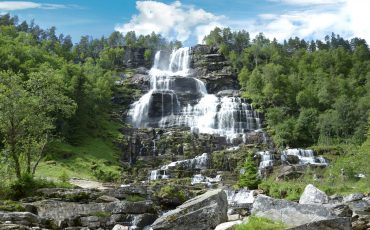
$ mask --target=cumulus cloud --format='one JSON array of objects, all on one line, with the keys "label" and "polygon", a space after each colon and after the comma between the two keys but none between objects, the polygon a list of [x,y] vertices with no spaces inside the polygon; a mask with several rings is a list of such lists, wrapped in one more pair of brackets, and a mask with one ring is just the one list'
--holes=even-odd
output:
[{"label": "cumulus cloud", "polygon": [[204,35],[208,34],[215,26],[222,26],[221,22],[224,16],[218,16],[202,9],[198,9],[188,5],[183,5],[180,1],[176,1],[171,4],[167,4],[155,1],[138,1],[135,6],[139,12],[138,14],[133,16],[129,22],[122,25],[117,25],[115,29],[123,33],[127,33],[129,31],[134,31],[138,34],[149,34],[152,32],[159,33],[169,38],[174,38],[181,41],[185,41],[193,36],[197,38],[199,43],[203,39]]},{"label": "cumulus cloud", "polygon": [[9,11],[21,10],[30,9],[38,9],[36,8],[43,9],[58,9],[65,8],[65,6],[64,5],[56,4],[50,4],[40,3],[25,1],[2,1],[4,2],[0,2],[0,10]]},{"label": "cumulus cloud", "polygon": [[[370,7],[370,1],[356,0],[266,0],[280,4],[282,9],[280,13],[262,12],[255,17],[234,20],[232,16],[228,17],[222,15],[218,15],[193,6],[185,5],[178,1],[168,4],[156,1],[139,1],[135,4],[139,14],[134,15],[127,23],[116,26],[115,30],[125,33],[129,31],[134,31],[138,34],[149,34],[154,31],[170,39],[176,39],[181,41],[196,40],[200,43],[207,34],[216,27],[229,27],[234,30],[239,30],[244,29],[250,32],[252,37],[261,32],[271,39],[275,38],[281,41],[288,38],[297,36],[301,38],[310,39],[322,39],[333,32],[340,35],[345,38],[360,37],[366,39],[370,44],[370,26],[367,25],[370,20],[370,15],[367,11]],[[286,4],[290,7],[285,8]]]},{"label": "cumulus cloud", "polygon": [[257,19],[247,22],[243,28],[240,23],[234,27],[231,22],[230,26],[234,28],[240,29],[244,28],[248,30],[253,34],[263,32],[268,38],[276,38],[281,41],[287,38],[297,36],[301,38],[316,39],[321,39],[332,32],[340,35],[345,38],[360,37],[366,39],[370,44],[370,28],[367,22],[370,22],[370,15],[367,11],[370,7],[370,1],[352,0],[340,0],[336,1],[328,0],[327,1],[321,0],[307,1],[309,0],[277,0],[277,1],[294,5],[302,5],[311,3],[310,7],[306,7],[303,9],[290,11],[280,14],[267,14],[269,13],[260,14]]}]

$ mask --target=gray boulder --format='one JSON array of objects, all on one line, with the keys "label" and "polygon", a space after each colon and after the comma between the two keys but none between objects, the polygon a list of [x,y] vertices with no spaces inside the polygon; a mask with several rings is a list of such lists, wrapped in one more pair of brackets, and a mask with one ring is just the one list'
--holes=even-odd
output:
[{"label": "gray boulder", "polygon": [[252,214],[257,216],[264,217],[277,221],[281,221],[288,225],[293,227],[309,223],[316,221],[325,220],[336,218],[336,216],[334,212],[324,207],[319,205],[305,204],[300,204],[293,202],[280,199],[276,199],[263,195],[258,195],[254,203],[252,210]]},{"label": "gray boulder", "polygon": [[317,188],[311,184],[308,184],[305,189],[303,193],[300,198],[299,203],[302,204],[325,204],[329,202],[329,199],[327,195],[322,191]]},{"label": "gray boulder", "polygon": [[236,225],[242,224],[243,221],[241,220],[235,220],[237,221],[232,221],[223,223],[216,226],[215,230],[231,230],[235,229]]},{"label": "gray boulder", "polygon": [[152,230],[163,230],[167,229],[186,230],[190,229],[194,230],[203,229],[201,230],[213,229],[219,224],[227,221],[227,213],[228,205],[226,193],[220,189],[209,191],[186,202],[174,210],[170,211],[166,213],[155,221],[152,226]]},{"label": "gray boulder", "polygon": [[355,201],[360,200],[364,198],[364,195],[360,193],[354,193],[349,195],[348,195],[343,198],[343,202],[346,202],[344,203]]},{"label": "gray boulder", "polygon": [[323,220],[308,223],[306,224],[291,228],[288,229],[291,230],[339,230],[350,230],[351,228],[351,218],[333,218],[335,219]]},{"label": "gray boulder", "polygon": [[112,230],[129,230],[129,227],[127,226],[123,226],[118,224],[114,226]]}]

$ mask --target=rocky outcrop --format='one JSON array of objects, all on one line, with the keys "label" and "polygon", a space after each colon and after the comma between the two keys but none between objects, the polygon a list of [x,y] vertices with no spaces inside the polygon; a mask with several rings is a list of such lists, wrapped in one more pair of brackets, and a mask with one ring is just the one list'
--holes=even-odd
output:
[{"label": "rocky outcrop", "polygon": [[192,46],[191,54],[191,63],[190,67],[194,69],[194,76],[199,79],[206,83],[208,93],[216,93],[223,90],[239,89],[239,86],[236,73],[233,69],[230,64],[222,54],[220,54],[217,48],[204,45],[198,45],[193,47]]},{"label": "rocky outcrop", "polygon": [[311,184],[307,185],[303,193],[300,198],[299,203],[302,204],[324,204],[328,203],[329,199],[327,195],[323,192]]},{"label": "rocky outcrop", "polygon": [[291,228],[288,229],[290,230],[319,230],[317,229],[326,230],[350,230],[351,228],[351,218],[332,218],[334,219],[316,221],[312,222],[306,224]]},{"label": "rocky outcrop", "polygon": [[211,190],[206,193],[189,200],[174,210],[170,211],[166,213],[155,221],[152,225],[152,230],[162,230],[169,229],[188,230],[213,229],[219,224],[227,221],[227,198],[225,192],[219,189],[217,190]]},{"label": "rocky outcrop", "polygon": [[252,214],[258,216],[265,217],[277,221],[281,221],[288,225],[293,227],[298,226],[312,222],[314,219],[315,221],[326,220],[336,218],[336,215],[330,210],[322,206],[309,204],[300,204],[293,202],[285,200],[279,199],[274,199],[270,197],[263,195],[258,195],[254,203],[253,202]]},{"label": "rocky outcrop", "polygon": [[138,47],[140,48],[127,47],[123,47],[125,52],[124,53],[124,59],[123,57],[124,66],[127,68],[134,68],[142,66],[146,66],[144,55],[146,48]]},{"label": "rocky outcrop", "polygon": [[216,230],[231,230],[235,229],[236,225],[242,224],[242,221],[240,220],[236,220],[234,221],[226,222],[218,225],[215,229]]}]

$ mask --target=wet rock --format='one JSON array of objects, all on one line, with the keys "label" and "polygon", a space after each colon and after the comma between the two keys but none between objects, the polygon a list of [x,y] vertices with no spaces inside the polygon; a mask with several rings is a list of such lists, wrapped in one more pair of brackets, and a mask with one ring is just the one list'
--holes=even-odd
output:
[{"label": "wet rock", "polygon": [[327,195],[322,191],[317,188],[311,184],[308,184],[305,189],[303,193],[300,198],[299,203],[302,204],[324,204],[328,203],[329,199]]},{"label": "wet rock", "polygon": [[298,156],[292,155],[287,155],[285,159],[285,162],[289,164],[299,164],[300,161]]},{"label": "wet rock", "polygon": [[116,214],[119,213],[141,214],[146,213],[156,213],[153,202],[149,201],[141,201],[139,202],[120,202],[114,203],[114,209],[111,211]]},{"label": "wet rock", "polygon": [[302,169],[302,167],[298,166],[283,166],[278,172],[278,174],[276,178],[276,180],[287,180],[296,179],[302,176],[304,173]]},{"label": "wet rock", "polygon": [[230,89],[228,90],[223,90],[218,92],[217,95],[219,97],[227,96],[232,97],[240,97],[240,91],[238,90],[234,90]]},{"label": "wet rock", "polygon": [[309,223],[313,220],[319,221],[320,220],[326,220],[336,218],[335,213],[328,209],[320,205],[304,204],[300,204],[293,202],[280,199],[276,199],[263,195],[258,195],[254,203],[253,204],[252,215],[269,218],[277,221],[281,221],[290,226],[297,226]]},{"label": "wet rock", "polygon": [[176,230],[195,229],[193,230],[202,229],[213,229],[219,224],[227,221],[227,198],[225,192],[219,189],[209,191],[186,202],[174,210],[170,211],[166,213],[155,221],[152,226],[153,230],[178,229]]},{"label": "wet rock", "polygon": [[350,230],[351,228],[351,218],[332,218],[334,219],[316,221],[301,225],[296,227],[290,228],[288,229],[291,230],[319,230],[317,229],[324,230]]}]

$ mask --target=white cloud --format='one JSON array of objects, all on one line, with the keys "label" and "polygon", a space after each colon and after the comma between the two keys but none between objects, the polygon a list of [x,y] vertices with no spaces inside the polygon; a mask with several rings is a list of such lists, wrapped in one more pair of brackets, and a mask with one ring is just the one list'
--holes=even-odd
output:
[{"label": "white cloud", "polygon": [[323,39],[325,35],[329,35],[333,32],[345,38],[360,37],[366,39],[370,44],[370,26],[367,25],[370,20],[370,14],[367,12],[370,7],[370,1],[354,0],[345,0],[335,1],[336,5],[327,5],[330,3],[335,3],[331,0],[326,1],[322,0],[311,1],[305,0],[277,0],[283,2],[300,5],[310,2],[318,5],[307,8],[289,11],[282,14],[272,14],[264,13],[259,15],[258,18],[248,22],[243,25],[240,23],[233,25],[233,23],[229,24],[232,28],[239,29],[245,29],[251,32],[252,35],[262,31],[268,38],[276,38],[281,41],[288,38],[297,36],[301,38],[316,39]]},{"label": "white cloud", "polygon": [[307,39],[322,39],[333,32],[345,38],[360,37],[366,39],[370,45],[370,26],[367,25],[370,20],[370,13],[367,12],[370,7],[370,1],[356,0],[267,0],[285,4],[289,4],[289,8],[280,11],[282,13],[261,12],[257,17],[238,20],[221,15],[217,15],[195,7],[182,4],[179,0],[170,4],[154,1],[138,1],[136,6],[138,11],[138,15],[133,15],[129,22],[116,26],[115,30],[125,33],[129,31],[134,31],[138,34],[149,34],[154,31],[170,39],[176,39],[181,41],[196,40],[201,43],[205,35],[216,27],[229,27],[235,30],[239,30],[243,29],[249,31],[252,37],[262,32],[271,39],[276,38],[280,41],[294,36]]},{"label": "white cloud", "polygon": [[0,2],[0,10],[9,11],[19,10],[32,9],[37,9],[35,8],[44,9],[58,9],[65,8],[65,6],[64,5],[56,4],[48,4],[40,3],[25,1],[2,1],[4,2]]},{"label": "white cloud", "polygon": [[224,17],[215,15],[202,9],[197,9],[192,6],[184,5],[179,1],[176,1],[171,4],[167,4],[155,1],[138,1],[135,6],[139,12],[138,14],[133,16],[129,22],[122,25],[117,25],[115,29],[123,33],[127,33],[129,31],[134,31],[138,34],[149,34],[152,32],[159,33],[169,38],[174,38],[181,41],[185,41],[193,36],[197,38],[199,43],[203,38],[207,34],[216,26],[221,26],[221,21]]},{"label": "white cloud", "polygon": [[345,2],[345,0],[270,0],[268,1],[275,2],[279,2],[291,5],[299,5],[303,6],[312,5],[330,5],[337,4]]}]

